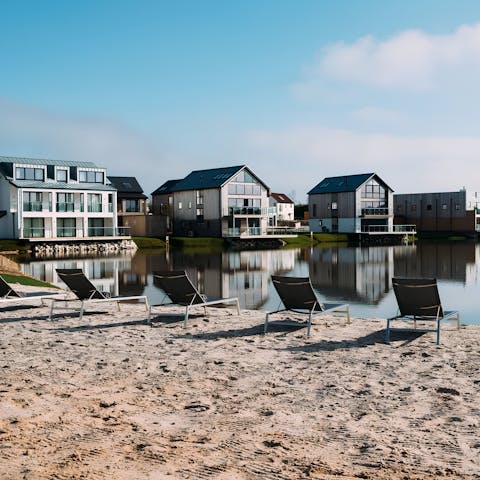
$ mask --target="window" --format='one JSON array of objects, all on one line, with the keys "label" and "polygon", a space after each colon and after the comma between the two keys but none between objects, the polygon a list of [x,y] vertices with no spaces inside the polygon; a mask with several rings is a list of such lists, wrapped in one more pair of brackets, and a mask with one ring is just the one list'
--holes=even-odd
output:
[{"label": "window", "polygon": [[59,182],[67,182],[68,178],[67,169],[57,169],[56,174],[56,180]]},{"label": "window", "polygon": [[139,212],[139,203],[137,199],[128,199],[126,200],[125,201],[125,211],[128,212]]},{"label": "window", "polygon": [[102,172],[80,170],[79,173],[79,182],[82,183],[104,183],[104,173]]},{"label": "window", "polygon": [[312,216],[315,218],[317,215],[317,205],[315,204],[313,204],[312,209]]},{"label": "window", "polygon": [[459,204],[455,204],[455,210],[458,211],[460,210],[460,205]]},{"label": "window", "polygon": [[34,168],[16,167],[16,173],[15,178],[19,180],[31,180],[44,181],[44,169],[38,168]]},{"label": "window", "polygon": [[183,207],[182,202],[178,202],[178,208],[180,211]]},{"label": "window", "polygon": [[73,193],[57,193],[56,198],[56,211],[59,212],[73,212],[74,210],[74,198]]},{"label": "window", "polygon": [[191,209],[192,207],[192,202],[189,202],[188,204],[188,208]]},{"label": "window", "polygon": [[427,204],[426,209],[427,211],[431,211],[432,210],[432,206],[431,204]]},{"label": "window", "polygon": [[105,236],[104,220],[103,218],[89,218],[88,221],[88,236]]},{"label": "window", "polygon": [[332,202],[331,207],[332,210],[336,210],[338,209],[337,202]]},{"label": "window", "polygon": [[417,208],[416,204],[411,204],[411,211],[414,212],[415,212]]},{"label": "window", "polygon": [[23,211],[42,211],[42,193],[38,192],[23,192]]},{"label": "window", "polygon": [[441,207],[442,210],[447,210],[447,204],[442,204]]},{"label": "window", "polygon": [[102,194],[91,194],[89,193],[87,198],[88,206],[88,212],[102,212]]},{"label": "window", "polygon": [[57,218],[57,237],[76,237],[76,218]]},{"label": "window", "polygon": [[40,238],[45,237],[44,220],[43,218],[24,218],[23,223],[24,221],[23,230],[23,238]]}]

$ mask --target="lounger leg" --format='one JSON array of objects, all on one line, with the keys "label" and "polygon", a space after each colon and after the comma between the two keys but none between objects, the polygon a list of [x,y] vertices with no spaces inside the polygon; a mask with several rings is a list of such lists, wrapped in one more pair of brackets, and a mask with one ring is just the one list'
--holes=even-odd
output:
[{"label": "lounger leg", "polygon": [[266,313],[264,325],[264,332],[262,333],[266,334],[267,333],[268,325],[269,313]]},{"label": "lounger leg", "polygon": [[148,299],[146,296],[144,301],[145,305],[145,309],[148,313],[150,311],[149,302],[148,304]]},{"label": "lounger leg", "polygon": [[312,319],[312,315],[310,312],[309,316],[307,330],[307,337],[310,337],[311,323]]},{"label": "lounger leg", "polygon": [[385,342],[386,344],[390,344],[390,317],[389,319],[388,317],[387,322],[385,337]]},{"label": "lounger leg", "polygon": [[82,320],[83,316],[84,308],[84,302],[82,299],[81,303],[79,316],[79,320]]},{"label": "lounger leg", "polygon": [[147,319],[147,323],[152,326],[151,317],[151,306],[149,306],[147,310],[148,312]]},{"label": "lounger leg", "polygon": [[351,322],[349,307],[348,305],[347,307],[347,323],[350,324]]},{"label": "lounger leg", "polygon": [[438,320],[437,321],[437,335],[436,342],[437,346],[440,345],[440,333],[441,323],[441,319],[440,319]]},{"label": "lounger leg", "polygon": [[207,312],[207,308],[208,307],[204,306],[204,316],[207,317],[208,316]]},{"label": "lounger leg", "polygon": [[189,310],[188,305],[186,308],[184,320],[184,328],[188,327],[187,326],[187,323],[189,314]]},{"label": "lounger leg", "polygon": [[460,316],[458,312],[457,314],[457,330],[461,329],[460,328]]},{"label": "lounger leg", "polygon": [[50,309],[49,320],[50,322],[52,319],[54,308],[55,302],[56,301],[52,300]]},{"label": "lounger leg", "polygon": [[117,310],[120,311],[121,311],[120,306],[120,301],[115,302],[117,303]]},{"label": "lounger leg", "polygon": [[237,311],[237,315],[240,316],[240,310],[239,301],[237,298],[236,303]]}]

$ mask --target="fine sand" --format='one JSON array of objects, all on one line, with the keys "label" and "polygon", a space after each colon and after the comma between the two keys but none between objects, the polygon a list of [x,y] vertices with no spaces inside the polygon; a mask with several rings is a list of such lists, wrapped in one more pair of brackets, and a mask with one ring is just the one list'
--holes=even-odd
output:
[{"label": "fine sand", "polygon": [[146,325],[144,306],[128,304],[119,313],[114,305],[101,305],[80,321],[71,312],[59,313],[52,322],[47,321],[48,307],[0,311],[0,479],[270,479],[480,479],[480,327],[445,328],[441,347],[436,347],[433,335],[394,335],[392,345],[383,344],[385,320],[354,319],[347,327],[340,318],[319,319],[308,340],[304,329],[274,328],[264,337],[262,312],[242,311],[240,317],[231,309],[210,309],[209,318],[193,315],[188,328],[184,329],[176,307],[164,308],[152,327]]}]

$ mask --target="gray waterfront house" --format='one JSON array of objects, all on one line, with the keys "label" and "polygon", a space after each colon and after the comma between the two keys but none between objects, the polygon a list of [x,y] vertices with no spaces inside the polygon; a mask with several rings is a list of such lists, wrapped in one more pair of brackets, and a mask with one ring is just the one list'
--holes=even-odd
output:
[{"label": "gray waterfront house", "polygon": [[394,194],[394,208],[396,221],[415,224],[418,232],[444,232],[476,234],[480,231],[480,196],[475,192],[468,192],[464,189],[458,191],[450,192],[420,193]]},{"label": "gray waterfront house", "polygon": [[267,235],[269,196],[269,187],[245,165],[193,171],[183,179],[167,181],[152,193],[152,209],[155,217],[154,221],[163,226],[167,233],[176,236],[214,237],[233,238],[258,238]]},{"label": "gray waterfront house", "polygon": [[394,226],[393,190],[375,173],[360,174],[325,178],[308,192],[309,200],[309,222],[310,230],[315,233],[322,232],[333,232],[355,234],[366,234],[371,235],[404,233],[408,226],[402,225]]}]

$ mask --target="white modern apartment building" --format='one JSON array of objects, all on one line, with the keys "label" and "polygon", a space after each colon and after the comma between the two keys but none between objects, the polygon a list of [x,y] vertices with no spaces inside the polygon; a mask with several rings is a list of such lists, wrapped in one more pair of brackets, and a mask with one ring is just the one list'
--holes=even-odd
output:
[{"label": "white modern apartment building", "polygon": [[269,226],[277,226],[279,221],[282,222],[289,222],[294,221],[294,202],[286,195],[282,193],[277,193],[271,192],[269,199]]},{"label": "white modern apartment building", "polygon": [[15,238],[33,241],[63,241],[81,239],[85,240],[92,239],[123,237],[126,231],[119,231],[117,224],[117,192],[107,179],[106,170],[90,162],[80,162],[10,157],[0,156],[0,238]]}]

